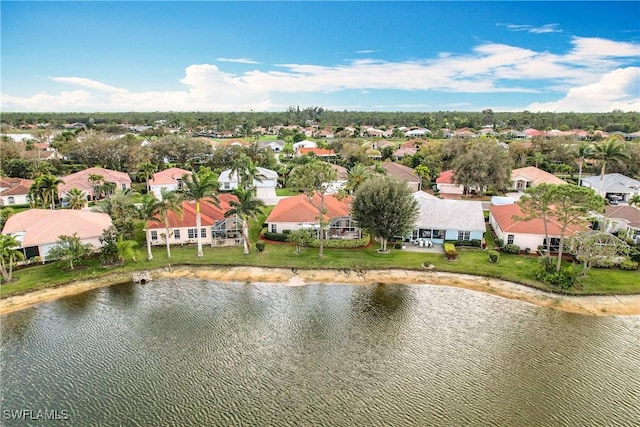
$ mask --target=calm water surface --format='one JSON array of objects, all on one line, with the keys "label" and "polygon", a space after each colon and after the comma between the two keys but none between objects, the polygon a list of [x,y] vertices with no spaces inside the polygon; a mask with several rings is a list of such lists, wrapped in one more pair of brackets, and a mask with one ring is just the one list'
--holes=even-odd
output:
[{"label": "calm water surface", "polygon": [[120,285],[48,303],[2,317],[0,366],[2,425],[45,425],[41,421],[12,419],[8,411],[21,410],[66,412],[69,419],[60,425],[92,426],[96,425],[312,426],[477,426],[640,426],[640,317],[593,317],[569,314],[460,289],[426,286],[360,286],[312,285],[297,287],[274,285],[223,284],[196,280],[160,280],[144,285]]}]

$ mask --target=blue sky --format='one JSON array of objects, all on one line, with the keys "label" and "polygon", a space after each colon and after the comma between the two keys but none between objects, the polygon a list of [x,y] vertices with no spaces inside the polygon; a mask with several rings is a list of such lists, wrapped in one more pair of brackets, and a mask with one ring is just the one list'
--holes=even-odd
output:
[{"label": "blue sky", "polygon": [[372,111],[477,111],[488,108],[498,111],[640,111],[640,2],[445,2],[372,2],[368,1],[276,2],[142,2],[57,2],[1,1],[1,110],[82,112],[117,111],[284,111],[290,106],[320,106],[333,110]]}]

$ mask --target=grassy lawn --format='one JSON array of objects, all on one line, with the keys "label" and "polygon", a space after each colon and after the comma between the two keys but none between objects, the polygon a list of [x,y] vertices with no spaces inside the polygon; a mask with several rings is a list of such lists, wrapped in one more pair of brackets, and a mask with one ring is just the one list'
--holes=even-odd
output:
[{"label": "grassy lawn", "polygon": [[294,190],[287,188],[276,188],[276,195],[280,197],[285,196],[295,196],[301,194],[299,191]]},{"label": "grassy lawn", "polygon": [[[325,268],[365,270],[397,268],[423,271],[422,264],[433,264],[436,271],[471,274],[497,278],[523,284],[547,291],[560,292],[557,288],[538,282],[535,277],[539,258],[532,256],[500,254],[500,263],[489,264],[487,251],[476,249],[459,249],[459,260],[454,262],[446,261],[443,254],[393,250],[387,254],[377,254],[377,245],[356,249],[325,249],[323,259],[318,258],[318,248],[307,248],[300,254],[294,254],[294,247],[288,244],[268,242],[264,252],[259,253],[254,250],[261,226],[272,207],[268,207],[263,216],[251,222],[250,233],[252,252],[244,256],[242,247],[211,248],[205,245],[203,258],[197,258],[197,246],[171,247],[172,258],[167,258],[165,246],[153,247],[154,260],[146,261],[146,249],[140,223],[136,228],[136,236],[140,242],[138,262],[129,262],[123,267],[103,267],[98,258],[87,261],[75,271],[65,271],[59,263],[52,263],[19,269],[14,272],[14,281],[0,286],[0,297],[58,285],[74,280],[87,279],[110,274],[120,274],[126,281],[131,271],[160,268],[172,265],[252,266],[261,267],[306,268]],[[640,271],[625,271],[609,269],[592,269],[586,277],[580,279],[578,286],[563,293],[579,295],[584,294],[632,294],[640,292]]]}]

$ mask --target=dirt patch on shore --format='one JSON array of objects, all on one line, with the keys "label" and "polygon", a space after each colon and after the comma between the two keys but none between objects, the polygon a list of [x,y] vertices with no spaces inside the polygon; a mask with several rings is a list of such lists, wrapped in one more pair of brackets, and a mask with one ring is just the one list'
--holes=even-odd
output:
[{"label": "dirt patch on shore", "polygon": [[[225,282],[281,284],[289,286],[303,286],[310,283],[368,285],[380,283],[392,284],[448,286],[477,291],[568,312],[589,315],[640,315],[640,295],[616,296],[568,296],[552,294],[510,282],[471,275],[391,269],[387,270],[334,270],[330,269],[306,270],[275,268],[241,267],[175,267],[170,270],[164,269],[151,272],[154,278],[193,278]],[[40,303],[102,287],[130,281],[129,275],[121,274],[80,281],[54,288],[49,288],[7,298],[0,301],[0,315],[19,310]]]}]

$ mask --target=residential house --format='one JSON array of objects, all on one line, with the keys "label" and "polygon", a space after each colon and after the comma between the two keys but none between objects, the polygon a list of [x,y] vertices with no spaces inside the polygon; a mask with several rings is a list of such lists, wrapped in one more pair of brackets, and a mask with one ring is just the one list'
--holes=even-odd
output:
[{"label": "residential house", "polygon": [[317,144],[313,141],[309,140],[305,140],[294,143],[292,147],[295,153],[296,152],[302,148],[317,148]]},{"label": "residential house", "polygon": [[386,170],[387,174],[407,183],[411,191],[415,192],[421,190],[421,178],[417,174],[414,169],[411,168],[398,163],[386,161],[381,163],[380,162],[380,166]]},{"label": "residential house", "polygon": [[552,174],[535,167],[535,165],[523,168],[513,169],[511,173],[512,189],[516,191],[523,191],[530,187],[534,187],[543,183],[548,184],[566,184],[566,182]]},{"label": "residential house", "polygon": [[[230,194],[222,194],[218,195],[220,201],[219,206],[215,206],[212,202],[205,200],[200,200],[201,222],[201,237],[203,242],[212,246],[238,246],[243,244],[242,229],[242,222],[234,217],[225,218],[225,214],[231,207],[229,203],[233,200],[238,201],[237,196]],[[182,245],[197,243],[196,210],[196,203],[192,201],[182,201],[182,215],[172,212],[167,213],[170,229],[169,244],[173,245],[178,244]],[[151,242],[151,246],[166,245],[166,229],[163,223],[158,219],[147,222],[145,231],[147,240]]]},{"label": "residential house", "polygon": [[336,194],[347,185],[348,181],[348,171],[345,167],[338,165],[334,164],[330,164],[332,168],[336,171],[337,176],[336,180],[331,182],[325,183],[327,189],[326,192],[328,194]]},{"label": "residential house", "polygon": [[0,180],[0,206],[24,205],[30,202],[28,195],[33,182],[32,180],[18,178],[2,177]]},{"label": "residential house", "polygon": [[[316,234],[320,227],[318,219],[318,207],[322,201],[320,195],[315,194],[311,200],[304,194],[280,200],[265,221],[269,232],[282,233],[303,229],[313,230]],[[332,195],[325,195],[325,207],[324,220],[327,225],[324,238],[333,239],[353,239],[361,237],[361,231],[351,218],[350,211],[351,196],[341,200]]]},{"label": "residential house", "polygon": [[185,174],[191,176],[192,172],[179,168],[174,167],[155,173],[149,181],[150,190],[158,199],[162,200],[161,192],[162,188],[166,191],[175,191],[183,187],[183,182],[182,178]]},{"label": "residential house", "polygon": [[464,186],[456,182],[454,177],[455,171],[453,170],[447,170],[440,173],[436,180],[436,187],[440,194],[451,194],[460,195],[464,194]]},{"label": "residential house", "polygon": [[426,128],[419,128],[417,129],[413,129],[405,132],[404,135],[407,137],[425,137],[431,134],[430,130]]},{"label": "residential house", "polygon": [[440,199],[422,191],[417,191],[413,195],[419,206],[419,215],[411,235],[411,240],[417,242],[428,240],[434,243],[442,243],[446,240],[482,240],[486,229],[482,205],[481,201],[446,200]]},{"label": "residential house", "polygon": [[[260,180],[256,179],[254,180],[253,185],[256,191],[256,197],[267,204],[274,204],[277,200],[276,189],[278,185],[278,175],[276,171],[257,166],[257,170],[260,176]],[[220,173],[218,180],[220,191],[232,191],[239,187],[239,180],[237,172],[228,169]]]},{"label": "residential house", "polygon": [[113,225],[109,214],[78,210],[64,210],[31,209],[17,213],[9,217],[1,233],[15,236],[26,259],[38,257],[44,260],[49,252],[57,243],[59,236],[77,234],[82,243],[90,243],[96,250],[102,246],[100,238],[104,230]]},{"label": "residential house", "polygon": [[[526,221],[517,219],[525,216],[519,205],[515,203],[516,204],[493,205],[489,206],[490,215],[488,219],[496,234],[496,237],[503,240],[505,244],[514,244],[518,246],[523,250],[528,249],[532,251],[536,250],[541,246],[546,246],[545,235],[545,225],[541,217]],[[550,247],[552,252],[557,251],[559,247],[561,226],[555,218],[548,218],[547,223],[547,228],[550,239]],[[582,224],[568,226],[565,237],[569,236],[576,232],[588,229],[588,224],[586,221]]]},{"label": "residential house", "polygon": [[61,199],[66,197],[67,192],[74,188],[81,190],[90,200],[100,197],[97,186],[100,185],[92,182],[88,179],[93,175],[97,175],[102,176],[103,183],[112,183],[116,189],[130,189],[132,181],[127,173],[112,170],[98,167],[93,167],[62,177],[64,184],[58,185],[58,194]]},{"label": "residential house", "polygon": [[271,151],[278,153],[282,151],[286,142],[283,140],[262,140],[258,142],[258,147],[260,148],[273,150]]},{"label": "residential house", "polygon": [[601,196],[609,200],[617,200],[626,202],[635,195],[640,195],[640,181],[617,173],[612,174],[605,174],[602,178],[599,176],[594,176],[582,178],[581,185],[592,189]]},{"label": "residential house", "polygon": [[600,213],[593,213],[594,217],[597,219],[601,229],[611,233],[615,233],[620,231],[624,232],[627,237],[633,240],[638,244],[640,244],[640,209],[632,206],[624,205],[619,205],[617,206],[606,206],[604,214]]},{"label": "residential house", "polygon": [[296,156],[299,157],[310,155],[320,158],[326,161],[334,160],[337,156],[333,149],[317,148],[299,148],[296,152]]}]

